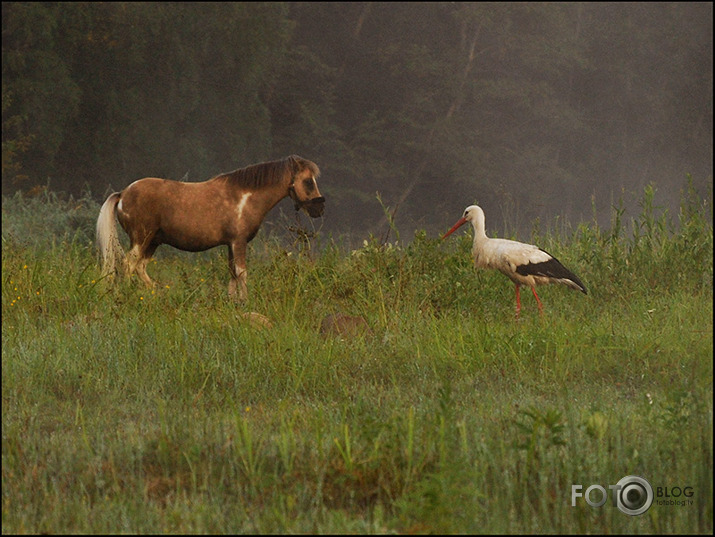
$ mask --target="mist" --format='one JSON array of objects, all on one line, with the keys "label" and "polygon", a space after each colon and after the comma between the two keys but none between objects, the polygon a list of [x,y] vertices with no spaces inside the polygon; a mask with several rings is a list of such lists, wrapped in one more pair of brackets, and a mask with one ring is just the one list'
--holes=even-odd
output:
[{"label": "mist", "polygon": [[[703,198],[712,194],[713,152],[713,3],[217,3],[9,3],[2,5],[3,45],[3,196],[20,190],[29,195],[44,188],[99,200],[146,175],[195,182],[244,166],[297,154],[321,166],[320,189],[327,199],[325,217],[314,226],[324,235],[359,240],[372,236],[409,241],[417,229],[436,237],[457,220],[466,206],[477,203],[485,210],[490,235],[525,235],[537,223],[597,221],[607,226],[614,206],[622,207],[626,216],[638,214],[645,187],[654,185],[658,208],[677,215],[682,193],[690,184]],[[274,230],[294,215],[287,200],[267,216]]]}]

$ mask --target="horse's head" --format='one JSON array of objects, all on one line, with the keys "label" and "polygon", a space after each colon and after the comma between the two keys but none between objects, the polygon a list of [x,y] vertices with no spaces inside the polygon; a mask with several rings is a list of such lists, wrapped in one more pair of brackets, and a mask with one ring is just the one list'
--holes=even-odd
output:
[{"label": "horse's head", "polygon": [[320,194],[316,180],[319,174],[318,167],[313,163],[301,158],[294,174],[289,190],[290,195],[294,203],[296,211],[301,209],[305,210],[307,214],[314,218],[321,217],[324,211],[325,198]]}]

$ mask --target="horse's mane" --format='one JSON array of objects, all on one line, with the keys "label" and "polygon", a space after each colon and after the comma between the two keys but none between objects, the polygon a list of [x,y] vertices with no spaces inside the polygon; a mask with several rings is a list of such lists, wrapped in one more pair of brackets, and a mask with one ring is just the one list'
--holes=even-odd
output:
[{"label": "horse's mane", "polygon": [[252,165],[219,175],[215,179],[223,179],[237,185],[249,188],[259,188],[274,185],[280,183],[287,173],[293,174],[307,167],[312,171],[316,178],[320,173],[318,167],[312,162],[296,155],[292,155],[283,159],[274,161],[270,161]]}]

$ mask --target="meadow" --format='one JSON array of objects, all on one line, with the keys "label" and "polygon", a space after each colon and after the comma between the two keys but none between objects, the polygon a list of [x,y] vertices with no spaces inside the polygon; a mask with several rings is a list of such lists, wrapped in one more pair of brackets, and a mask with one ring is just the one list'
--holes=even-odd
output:
[{"label": "meadow", "polygon": [[[541,318],[530,293],[523,293],[521,320],[514,320],[514,287],[501,273],[475,272],[470,258],[471,229],[443,242],[419,230],[390,244],[368,236],[359,248],[347,248],[337,239],[260,233],[249,247],[249,300],[240,306],[228,300],[226,249],[190,255],[162,246],[148,272],[160,284],[151,291],[132,278],[112,283],[101,278],[92,236],[99,206],[89,198],[76,200],[45,193],[33,198],[2,198],[2,533],[713,533],[713,256],[712,201],[684,190],[679,215],[658,212],[651,187],[644,192],[639,217],[626,221],[622,207],[614,207],[608,230],[594,223],[538,225],[527,239],[554,254],[587,284],[588,297],[558,285],[539,289],[545,311]],[[628,516],[610,503],[593,508],[580,497],[572,507],[572,485],[609,487],[630,474],[646,478],[657,492],[653,505],[643,516]],[[337,312],[364,317],[372,332],[343,336],[319,333],[322,318]],[[272,328],[254,326],[239,314],[250,310],[269,317]]]}]

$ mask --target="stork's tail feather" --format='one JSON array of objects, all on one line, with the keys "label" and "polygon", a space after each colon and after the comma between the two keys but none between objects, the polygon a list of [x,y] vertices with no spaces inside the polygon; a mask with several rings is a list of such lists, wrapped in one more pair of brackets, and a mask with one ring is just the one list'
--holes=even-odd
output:
[{"label": "stork's tail feather", "polygon": [[584,285],[577,276],[575,276],[572,272],[569,278],[562,278],[560,281],[571,288],[582,292],[587,295],[587,291]]},{"label": "stork's tail feather", "polygon": [[567,269],[556,260],[554,259],[560,268],[553,273],[548,275],[560,283],[562,283],[575,290],[580,291],[585,294],[588,294],[585,285],[581,281],[574,273]]},{"label": "stork's tail feather", "polygon": [[530,263],[517,267],[516,272],[522,275],[529,275],[547,277],[556,282],[564,284],[573,289],[580,291],[585,294],[588,294],[585,286],[577,276],[569,270],[557,259],[546,252],[551,258],[547,261],[539,263]]}]

